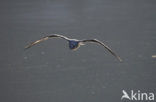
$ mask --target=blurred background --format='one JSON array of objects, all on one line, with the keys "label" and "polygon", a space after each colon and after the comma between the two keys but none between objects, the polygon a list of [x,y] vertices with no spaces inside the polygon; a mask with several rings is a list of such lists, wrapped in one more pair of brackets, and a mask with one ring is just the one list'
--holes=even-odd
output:
[{"label": "blurred background", "polygon": [[[14,1],[6,0],[1,0],[0,7],[0,65],[0,101],[3,102],[79,102],[121,102],[122,90],[126,90],[128,93],[131,90],[145,92],[151,92],[156,93],[156,58],[152,58],[152,55],[156,55],[156,0],[12,0]],[[54,33],[61,34],[71,38],[82,39],[98,39],[104,42],[109,46],[123,59],[122,64],[117,60],[106,50],[102,46],[98,46],[95,44],[90,44],[81,47],[81,48],[74,52],[68,49],[68,45],[66,41],[57,39],[48,40],[25,51],[24,46],[31,42]]]}]

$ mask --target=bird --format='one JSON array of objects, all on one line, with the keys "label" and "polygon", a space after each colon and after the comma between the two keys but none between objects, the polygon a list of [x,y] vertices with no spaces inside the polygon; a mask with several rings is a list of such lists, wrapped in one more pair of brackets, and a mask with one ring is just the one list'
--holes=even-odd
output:
[{"label": "bird", "polygon": [[129,96],[125,90],[122,90],[123,96],[122,95],[121,100],[124,98],[131,100]]},{"label": "bird", "polygon": [[111,48],[107,46],[107,45],[100,41],[96,39],[83,39],[85,40],[72,39],[62,35],[58,34],[52,34],[48,36],[46,36],[38,40],[31,43],[26,46],[25,45],[25,49],[27,49],[41,42],[48,40],[50,38],[60,38],[65,40],[68,41],[69,47],[69,49],[74,50],[74,51],[78,49],[81,45],[84,45],[88,43],[95,43],[99,45],[101,45],[105,48],[114,56],[121,62],[122,62],[122,59],[114,52],[110,49]]}]

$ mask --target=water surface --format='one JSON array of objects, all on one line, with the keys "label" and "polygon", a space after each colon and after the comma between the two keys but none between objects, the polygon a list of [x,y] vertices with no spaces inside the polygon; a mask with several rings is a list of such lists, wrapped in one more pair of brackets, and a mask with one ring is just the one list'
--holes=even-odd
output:
[{"label": "water surface", "polygon": [[[1,33],[0,44],[1,49],[0,58],[0,78],[1,82],[0,87],[0,102],[11,102],[9,101],[17,102],[120,102],[123,89],[128,91],[133,90],[139,90],[142,92],[152,92],[156,93],[156,74],[156,59],[151,56],[156,54],[156,2],[153,0],[131,0],[127,1],[119,0],[66,0],[62,1],[56,0],[16,0],[12,1],[6,0],[0,2],[0,35]],[[90,44],[86,46],[83,46],[75,52],[69,50],[66,41],[57,39],[49,40],[26,51],[24,51],[24,46],[29,43],[42,37],[53,33],[58,33],[73,38],[81,39],[90,38],[88,39],[95,38],[103,41],[112,48],[115,52],[119,54],[124,61],[122,63],[118,62],[115,58],[102,47],[94,44]]]}]

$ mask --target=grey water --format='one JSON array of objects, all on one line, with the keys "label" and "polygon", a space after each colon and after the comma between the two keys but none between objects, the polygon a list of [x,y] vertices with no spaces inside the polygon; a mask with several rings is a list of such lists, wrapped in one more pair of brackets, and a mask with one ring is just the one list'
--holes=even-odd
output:
[{"label": "grey water", "polygon": [[[11,0],[1,0],[0,7],[0,83],[0,102],[124,102],[121,99],[123,89],[129,93],[131,90],[145,92],[152,92],[156,94],[156,58],[151,56],[156,55],[156,0]],[[54,33],[61,34],[71,38],[82,39],[98,39],[104,42],[109,46],[123,59],[122,64],[106,50],[102,46],[98,46],[95,44],[88,44],[75,51],[68,50],[68,46],[66,41],[58,39],[49,40],[39,44],[25,51],[24,47],[31,42]]]}]

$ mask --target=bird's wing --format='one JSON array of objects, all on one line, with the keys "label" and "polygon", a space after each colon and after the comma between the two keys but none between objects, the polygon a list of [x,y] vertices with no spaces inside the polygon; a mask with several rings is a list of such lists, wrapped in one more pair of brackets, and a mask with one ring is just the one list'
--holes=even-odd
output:
[{"label": "bird's wing", "polygon": [[114,52],[106,45],[102,42],[96,39],[92,39],[90,40],[82,40],[81,42],[83,43],[88,42],[97,43],[103,46],[113,55],[121,62],[123,60]]},{"label": "bird's wing", "polygon": [[44,37],[39,40],[35,41],[31,43],[26,46],[25,45],[25,49],[27,49],[33,46],[34,45],[35,45],[41,42],[49,39],[50,38],[61,38],[67,40],[69,40],[69,38],[65,37],[66,36],[56,34],[52,34],[52,35]]}]

